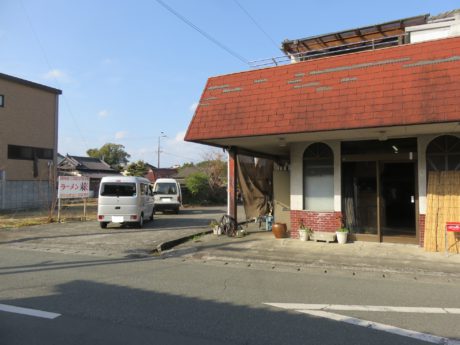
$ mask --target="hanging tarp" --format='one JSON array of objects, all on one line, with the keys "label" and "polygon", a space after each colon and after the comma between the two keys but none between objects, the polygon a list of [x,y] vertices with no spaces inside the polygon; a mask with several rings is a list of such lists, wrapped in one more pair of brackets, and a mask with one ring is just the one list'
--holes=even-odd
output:
[{"label": "hanging tarp", "polygon": [[273,196],[273,162],[272,160],[242,155],[237,155],[237,165],[240,191],[242,195],[246,217],[247,219],[266,215],[271,211]]}]

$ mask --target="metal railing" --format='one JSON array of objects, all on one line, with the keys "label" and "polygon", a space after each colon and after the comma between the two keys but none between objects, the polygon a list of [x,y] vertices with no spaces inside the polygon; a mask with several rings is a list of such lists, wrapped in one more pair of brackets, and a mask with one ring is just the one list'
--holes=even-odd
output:
[{"label": "metal railing", "polygon": [[321,49],[276,57],[250,61],[249,64],[250,68],[255,69],[278,66],[288,64],[294,62],[299,62],[329,56],[346,54],[359,51],[380,49],[386,47],[404,44],[408,43],[408,34],[403,34],[401,35],[397,35],[384,37],[377,39],[362,41]]}]

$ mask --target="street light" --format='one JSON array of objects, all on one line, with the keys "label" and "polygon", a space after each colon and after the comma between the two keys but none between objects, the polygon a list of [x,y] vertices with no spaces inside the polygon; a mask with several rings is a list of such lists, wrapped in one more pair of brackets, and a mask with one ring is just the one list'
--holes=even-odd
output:
[{"label": "street light", "polygon": [[157,167],[159,170],[160,166],[160,139],[163,137],[164,138],[168,137],[163,133],[165,132],[160,132],[160,136],[158,138],[158,144],[157,161]]}]

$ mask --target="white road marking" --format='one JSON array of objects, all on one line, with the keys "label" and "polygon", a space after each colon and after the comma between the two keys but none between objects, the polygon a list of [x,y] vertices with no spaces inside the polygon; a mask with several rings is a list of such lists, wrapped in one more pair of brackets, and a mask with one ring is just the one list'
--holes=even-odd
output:
[{"label": "white road marking", "polygon": [[323,311],[317,310],[296,310],[299,312],[307,314],[314,316],[326,318],[347,323],[354,325],[385,332],[394,334],[419,340],[436,344],[455,345],[459,345],[460,341],[443,337],[435,336],[430,334],[413,331],[384,324],[360,319]]},{"label": "white road marking", "polygon": [[460,341],[458,340],[437,336],[431,334],[418,332],[380,323],[360,319],[329,312],[325,310],[358,311],[383,312],[422,313],[449,314],[460,314],[460,308],[434,308],[412,307],[371,306],[350,305],[314,304],[283,303],[263,303],[267,305],[279,308],[293,310],[302,313],[317,317],[321,317],[362,327],[394,334],[436,344],[453,345],[460,345]]},{"label": "white road marking", "polygon": [[0,311],[2,311],[19,314],[37,317],[49,319],[54,319],[60,316],[62,315],[60,314],[49,312],[38,310],[27,308],[12,306],[10,305],[0,304]]},{"label": "white road marking", "polygon": [[410,313],[442,314],[460,314],[460,308],[444,308],[422,307],[405,307],[383,306],[350,305],[321,304],[310,304],[288,303],[265,303],[265,304],[279,308],[297,310],[320,310],[351,311],[387,312]]}]

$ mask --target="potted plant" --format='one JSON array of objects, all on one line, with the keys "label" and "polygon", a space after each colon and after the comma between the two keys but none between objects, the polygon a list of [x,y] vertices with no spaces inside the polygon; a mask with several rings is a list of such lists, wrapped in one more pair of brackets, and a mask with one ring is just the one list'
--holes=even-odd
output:
[{"label": "potted plant", "polygon": [[221,235],[221,229],[218,222],[216,220],[212,220],[209,225],[213,231],[213,234],[217,235]]},{"label": "potted plant", "polygon": [[337,237],[337,240],[339,244],[344,244],[347,242],[347,238],[349,231],[347,228],[343,227],[337,229],[336,233]]},{"label": "potted plant", "polygon": [[299,227],[299,239],[302,241],[308,241],[310,236],[312,233],[312,229],[305,226],[303,222],[302,221]]}]

